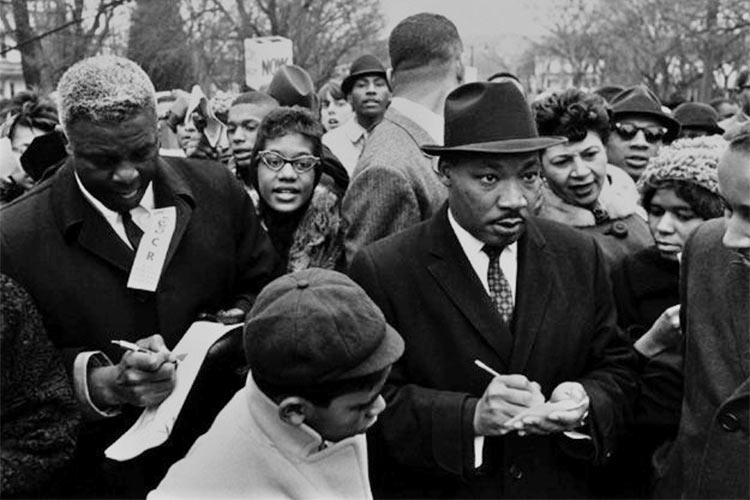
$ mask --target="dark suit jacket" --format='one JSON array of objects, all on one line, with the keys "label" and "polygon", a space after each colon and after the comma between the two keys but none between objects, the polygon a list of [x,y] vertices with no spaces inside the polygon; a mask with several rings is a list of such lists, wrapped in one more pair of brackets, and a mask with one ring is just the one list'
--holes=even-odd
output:
[{"label": "dark suit jacket", "polygon": [[[2,272],[12,277],[28,290],[38,304],[53,343],[64,351],[69,370],[76,355],[83,350],[102,350],[116,363],[123,353],[109,341],[118,338],[132,341],[157,333],[163,336],[168,347],[172,349],[201,311],[214,312],[221,308],[239,306],[247,310],[263,286],[280,273],[279,260],[257,218],[250,199],[228,170],[215,163],[171,158],[160,160],[153,184],[156,207],[175,205],[177,212],[176,228],[156,293],[129,290],[126,285],[134,254],[82,194],[75,181],[72,160],[26,196],[0,210],[0,264]],[[90,453],[99,455],[133,421],[138,412],[132,407],[120,417],[89,423],[82,438],[84,448],[90,443]]]},{"label": "dark suit jacket", "polygon": [[[629,404],[634,396],[634,355],[616,325],[610,286],[600,250],[592,237],[556,223],[538,219],[530,220],[518,244],[518,292],[511,329],[503,323],[460,246],[448,222],[445,207],[430,220],[365,248],[355,257],[349,273],[385,312],[386,318],[405,338],[406,352],[393,369],[386,392],[388,405],[372,435],[372,477],[376,496],[471,498],[570,497],[588,495],[589,464],[606,460],[615,450],[615,439],[626,418]],[[473,470],[473,415],[477,401],[492,378],[472,364],[478,358],[504,374],[520,373],[540,383],[546,398],[561,381],[580,381],[590,396],[590,429],[594,442],[575,442],[561,436],[527,437],[510,436],[486,438],[483,467]]]},{"label": "dark suit jacket", "polygon": [[672,498],[750,498],[750,326],[750,268],[732,251],[724,247],[721,242],[725,229],[724,219],[707,221],[696,230],[686,244],[681,267],[681,323],[685,338],[684,361],[684,394],[680,424],[669,470],[660,488],[660,495]]}]

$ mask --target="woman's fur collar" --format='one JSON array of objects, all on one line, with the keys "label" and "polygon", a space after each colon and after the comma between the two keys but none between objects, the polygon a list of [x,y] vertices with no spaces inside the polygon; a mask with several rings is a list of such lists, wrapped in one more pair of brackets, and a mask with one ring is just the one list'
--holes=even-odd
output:
[{"label": "woman's fur collar", "polygon": [[[608,163],[607,168],[607,175],[598,200],[601,205],[608,213],[611,219],[621,219],[637,213],[645,219],[645,214],[639,204],[639,196],[635,184],[630,176],[621,169]],[[545,182],[543,186],[543,193],[544,201],[539,216],[547,219],[552,220],[576,227],[588,227],[597,225],[593,214],[589,209],[571,204],[559,197]]]},{"label": "woman's fur collar", "polygon": [[[329,269],[338,269],[342,267],[343,261],[343,221],[340,209],[341,197],[335,190],[320,182],[314,189],[310,204],[294,232],[288,259],[287,272],[293,272],[313,267],[317,267]],[[245,186],[257,210],[259,195],[255,189]]]}]

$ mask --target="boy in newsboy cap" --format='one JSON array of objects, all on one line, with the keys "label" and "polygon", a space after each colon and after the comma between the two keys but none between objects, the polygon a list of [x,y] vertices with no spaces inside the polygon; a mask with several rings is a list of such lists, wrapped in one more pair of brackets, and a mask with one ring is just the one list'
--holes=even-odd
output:
[{"label": "boy in newsboy cap", "polygon": [[173,466],[158,488],[148,498],[198,497],[225,498],[372,498],[368,476],[365,433],[386,405],[380,393],[391,366],[402,354],[404,345],[400,336],[386,321],[381,311],[359,286],[344,274],[322,269],[310,269],[280,277],[262,291],[246,320],[244,344],[250,368],[245,388],[239,391],[218,416],[210,430],[198,440],[185,458]]}]

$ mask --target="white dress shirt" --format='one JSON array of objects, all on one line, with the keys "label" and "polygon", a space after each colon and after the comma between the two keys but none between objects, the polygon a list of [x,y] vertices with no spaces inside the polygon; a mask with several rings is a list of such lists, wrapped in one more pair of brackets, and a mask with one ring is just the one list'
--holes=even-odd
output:
[{"label": "white dress shirt", "polygon": [[352,174],[364,147],[368,133],[357,120],[355,115],[352,118],[340,126],[324,134],[322,138],[323,143],[334,153],[344,166],[351,178]]},{"label": "white dress shirt", "polygon": [[[451,227],[458,240],[463,251],[488,294],[491,296],[487,276],[489,265],[489,256],[481,249],[486,245],[471,234],[458,224],[449,207],[448,212],[448,219]],[[509,283],[514,303],[516,303],[517,263],[517,241],[504,248],[500,256],[500,267]],[[484,436],[476,436],[474,440],[474,468],[479,468],[483,462],[483,454]]]},{"label": "white dress shirt", "polygon": [[[121,214],[108,208],[87,191],[80,179],[77,173],[75,173],[75,178],[80,190],[84,196],[89,202],[103,217],[125,244],[132,249],[125,230]],[[155,208],[155,204],[153,190],[153,185],[150,181],[138,206],[130,210],[133,222],[144,232],[149,229],[149,223],[152,213]]]},{"label": "white dress shirt", "polygon": [[[85,416],[93,419],[111,417],[120,413],[120,408],[99,408],[91,401],[88,383],[88,373],[93,368],[112,365],[112,361],[101,351],[82,351],[75,357],[73,371],[73,386],[75,395]],[[87,200],[102,216],[124,243],[132,249],[126,233],[121,215],[105,206],[90,193],[83,185],[77,173],[74,171],[77,184],[82,194]],[[155,207],[155,203],[153,191],[153,183],[150,182],[138,206],[130,211],[133,221],[144,231],[148,230],[151,214]]]},{"label": "white dress shirt", "polygon": [[[482,249],[485,244],[472,235],[458,224],[449,208],[448,213],[449,222],[467,258],[488,294],[491,296],[487,275],[489,264],[489,257]],[[502,271],[509,283],[513,299],[514,305],[516,300],[517,266],[517,241],[504,248],[500,256],[500,267]]]}]

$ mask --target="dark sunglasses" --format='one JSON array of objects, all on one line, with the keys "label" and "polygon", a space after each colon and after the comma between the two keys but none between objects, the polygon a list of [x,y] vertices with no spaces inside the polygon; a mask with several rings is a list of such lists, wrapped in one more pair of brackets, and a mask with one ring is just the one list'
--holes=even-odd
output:
[{"label": "dark sunglasses", "polygon": [[274,171],[280,171],[287,163],[291,164],[294,170],[298,173],[304,173],[311,170],[319,163],[320,159],[317,157],[310,155],[302,155],[295,158],[287,158],[273,151],[263,150],[258,153],[263,163],[270,169]]},{"label": "dark sunglasses", "polygon": [[631,123],[616,122],[613,127],[614,131],[624,140],[629,140],[635,137],[639,131],[642,131],[647,142],[652,143],[657,143],[663,140],[667,132],[666,128],[659,126],[653,126],[641,127]]}]

